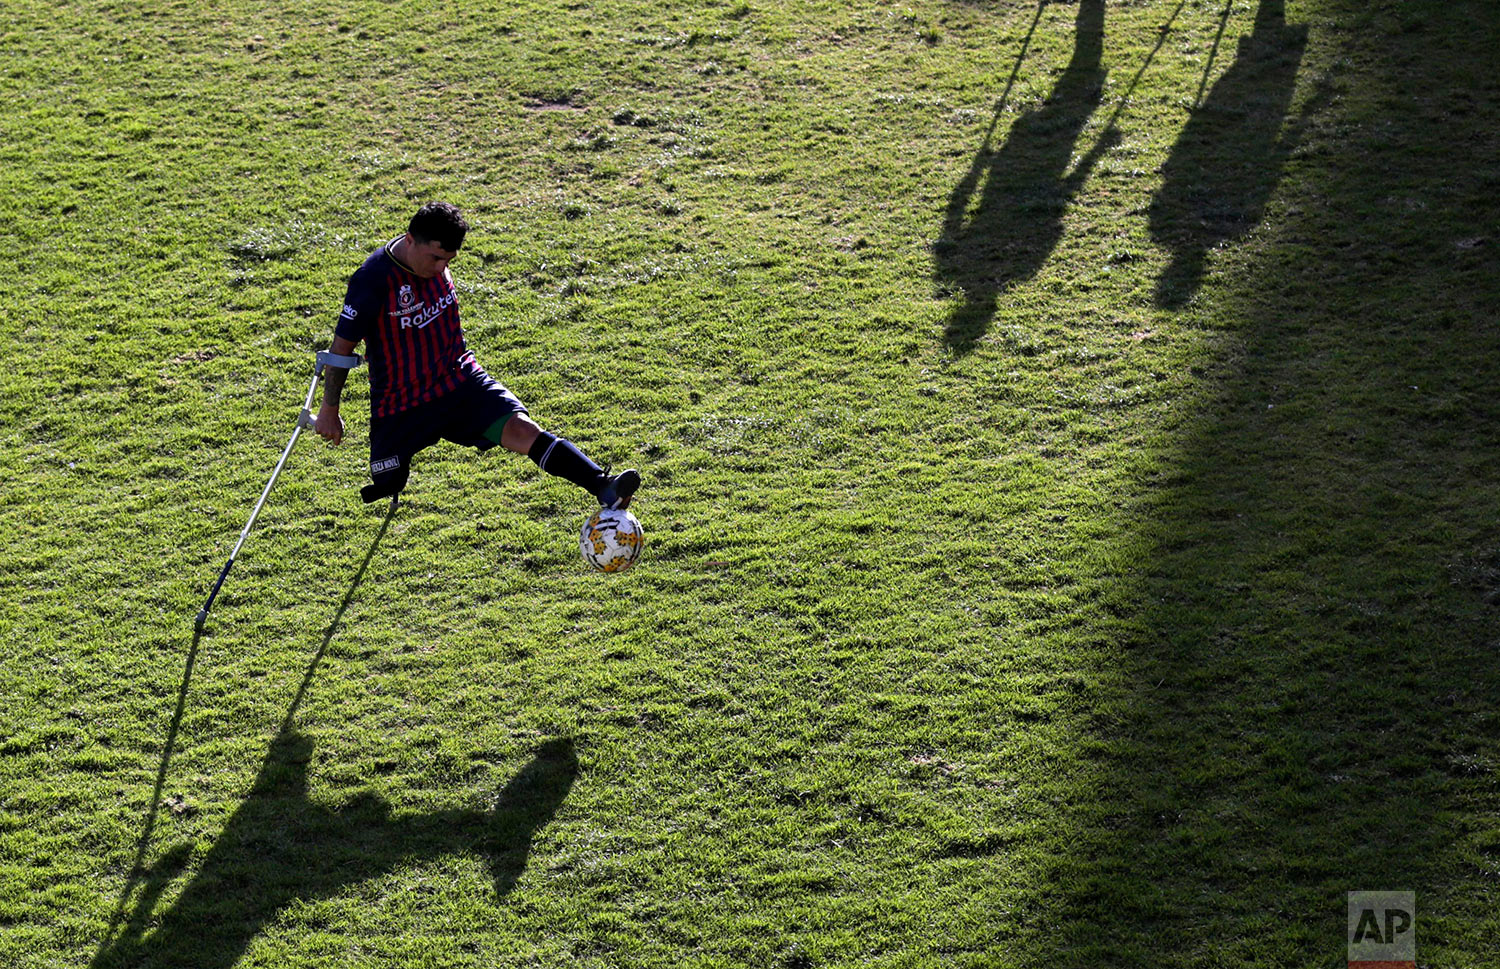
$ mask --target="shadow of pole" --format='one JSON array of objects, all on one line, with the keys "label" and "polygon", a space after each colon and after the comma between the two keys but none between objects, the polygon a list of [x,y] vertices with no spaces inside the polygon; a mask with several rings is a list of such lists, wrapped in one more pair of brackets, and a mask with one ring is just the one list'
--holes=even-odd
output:
[{"label": "shadow of pole", "polygon": [[386,535],[399,503],[399,496],[394,496],[391,500],[384,520],[327,630],[322,641],[309,666],[280,727],[279,733],[284,734],[290,731],[295,715],[332,640],[375,554]]},{"label": "shadow of pole", "polygon": [[195,630],[186,661],[175,708],[163,746],[161,758],[133,861],[112,915],[105,939],[112,939],[118,930],[130,897],[146,876],[144,862],[154,831],[172,755],[184,713],[186,700],[199,648],[202,632],[200,628]]},{"label": "shadow of pole", "polygon": [[1047,0],[1043,0],[1038,4],[1032,21],[1024,38],[1015,63],[1000,97],[997,101],[990,123],[983,140],[981,153],[976,155],[970,173],[959,185],[967,185],[967,191],[961,194],[966,198],[972,194],[973,188],[977,181],[977,175],[983,155],[983,151],[987,150],[994,132],[1002,115],[1040,21]]},{"label": "shadow of pole", "polygon": [[1194,98],[1194,109],[1201,105],[1206,87],[1211,74],[1213,65],[1219,51],[1233,5],[1234,0],[1228,0],[1220,17],[1218,28],[1200,80],[1200,84]]}]

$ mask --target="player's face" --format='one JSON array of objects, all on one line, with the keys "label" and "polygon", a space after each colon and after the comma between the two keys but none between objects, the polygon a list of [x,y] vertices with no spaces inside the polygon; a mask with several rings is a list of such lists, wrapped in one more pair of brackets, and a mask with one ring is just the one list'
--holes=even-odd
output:
[{"label": "player's face", "polygon": [[408,233],[403,254],[410,269],[420,278],[434,278],[441,275],[451,261],[457,254],[457,250],[448,250],[435,242],[418,241]]}]

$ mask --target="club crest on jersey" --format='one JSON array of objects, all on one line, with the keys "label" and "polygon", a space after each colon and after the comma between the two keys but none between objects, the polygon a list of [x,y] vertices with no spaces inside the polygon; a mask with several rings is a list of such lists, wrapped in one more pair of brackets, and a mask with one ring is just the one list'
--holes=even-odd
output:
[{"label": "club crest on jersey", "polygon": [[411,285],[407,284],[400,287],[398,294],[398,303],[401,313],[411,313],[415,306],[413,290]]}]

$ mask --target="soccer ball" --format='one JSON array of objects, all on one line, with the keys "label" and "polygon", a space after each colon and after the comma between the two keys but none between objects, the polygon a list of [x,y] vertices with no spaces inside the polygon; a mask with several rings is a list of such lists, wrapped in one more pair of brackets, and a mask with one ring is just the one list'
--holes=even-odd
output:
[{"label": "soccer ball", "polygon": [[594,570],[609,573],[621,572],[629,568],[639,556],[644,546],[644,532],[637,518],[627,510],[605,509],[601,508],[584,523],[580,536],[580,548],[584,561]]}]

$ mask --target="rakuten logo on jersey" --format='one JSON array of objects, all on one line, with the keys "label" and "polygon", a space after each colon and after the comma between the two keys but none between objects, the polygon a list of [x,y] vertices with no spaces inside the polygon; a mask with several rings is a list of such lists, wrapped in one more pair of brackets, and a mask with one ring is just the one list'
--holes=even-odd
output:
[{"label": "rakuten logo on jersey", "polygon": [[398,311],[391,315],[399,317],[399,325],[401,329],[416,328],[424,328],[435,320],[445,310],[456,303],[456,294],[451,291],[441,299],[429,306],[424,303],[417,303],[408,315]]}]

